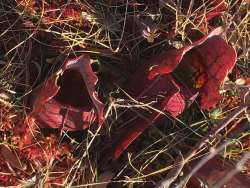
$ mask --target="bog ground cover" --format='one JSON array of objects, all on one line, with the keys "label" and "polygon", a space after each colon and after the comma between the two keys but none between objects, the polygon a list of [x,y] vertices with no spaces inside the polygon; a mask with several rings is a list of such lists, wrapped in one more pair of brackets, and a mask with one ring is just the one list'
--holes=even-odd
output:
[{"label": "bog ground cover", "polygon": [[143,0],[102,0],[98,1],[78,0],[42,0],[0,0],[0,74],[1,78],[0,109],[0,185],[4,187],[10,186],[27,187],[154,187],[162,188],[175,187],[233,187],[250,187],[249,173],[250,163],[250,119],[249,115],[250,95],[249,59],[250,39],[250,1],[232,0],[161,0],[157,1]]}]

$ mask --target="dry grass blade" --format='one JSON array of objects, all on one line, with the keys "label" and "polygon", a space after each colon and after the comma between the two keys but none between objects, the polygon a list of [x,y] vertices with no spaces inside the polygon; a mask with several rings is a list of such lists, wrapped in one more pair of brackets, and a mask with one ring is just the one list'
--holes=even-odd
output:
[{"label": "dry grass blade", "polygon": [[[249,154],[250,144],[249,140],[250,70],[249,62],[250,56],[250,0],[161,0],[157,1],[141,0],[53,0],[0,0],[0,167],[0,187],[16,186],[23,187],[89,187],[93,188],[124,187],[134,188],[145,187],[181,187],[194,180],[212,187],[220,187],[230,180],[239,181],[237,174],[250,176]],[[41,103],[47,107],[42,109],[37,116],[29,117],[37,106],[33,104],[43,82],[47,83],[48,79],[61,69],[69,59],[74,59],[84,54],[90,57],[89,69],[96,78],[88,96],[93,100],[97,99],[105,105],[102,126],[89,116],[90,107],[81,103],[89,103],[84,84],[75,80],[72,75],[67,78],[59,76],[56,84],[67,100],[61,100],[60,95],[50,96]],[[158,59],[154,62],[155,57],[161,57],[161,54],[171,53],[162,58],[164,62],[174,51],[178,52],[215,32],[216,28],[223,28],[224,32],[219,40],[237,54],[237,62],[232,72],[229,63],[235,56],[224,56],[226,53],[216,54],[215,61],[207,66],[218,46],[216,42],[203,53],[199,50],[207,45],[209,41],[197,46],[185,54],[185,58],[176,65],[171,73],[161,75],[154,80],[149,74],[160,64]],[[210,68],[214,70],[217,65],[223,65],[213,72],[226,72],[226,82],[223,77],[216,87],[219,102],[211,108],[206,109],[199,103],[206,84],[218,76],[210,77]],[[211,173],[204,173],[217,157],[235,165],[225,168],[222,180],[212,177]],[[89,122],[84,128],[66,130],[67,124],[82,125]],[[205,96],[211,99],[214,95],[214,88],[209,88]],[[169,75],[175,87],[168,89],[166,80]],[[120,154],[115,157],[114,146],[122,143],[118,149]],[[194,96],[184,97],[187,87]],[[169,108],[178,111],[178,116],[168,112]],[[44,96],[50,92],[49,87],[40,95]],[[73,97],[77,104],[67,104]],[[124,142],[117,142],[129,133]],[[74,69],[87,70],[84,65]],[[78,99],[74,94],[79,94],[84,97]],[[65,86],[64,79],[68,80],[70,84]],[[136,128],[138,118],[142,123]],[[145,83],[149,83],[147,87],[140,89]],[[50,125],[45,127],[43,120]],[[171,65],[176,60],[169,60]],[[225,59],[219,62],[220,56]],[[85,82],[90,77],[86,75]],[[219,39],[214,35],[213,40]]]}]

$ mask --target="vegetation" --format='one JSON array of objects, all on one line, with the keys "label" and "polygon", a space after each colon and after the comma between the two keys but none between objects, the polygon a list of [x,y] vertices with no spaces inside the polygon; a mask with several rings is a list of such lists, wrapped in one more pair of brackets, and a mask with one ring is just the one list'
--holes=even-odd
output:
[{"label": "vegetation", "polygon": [[166,187],[221,187],[226,184],[235,187],[247,187],[250,183],[250,131],[249,127],[250,83],[249,70],[250,40],[250,3],[246,0],[161,0],[157,1],[143,0],[53,0],[0,0],[0,123],[0,186],[39,187]]}]

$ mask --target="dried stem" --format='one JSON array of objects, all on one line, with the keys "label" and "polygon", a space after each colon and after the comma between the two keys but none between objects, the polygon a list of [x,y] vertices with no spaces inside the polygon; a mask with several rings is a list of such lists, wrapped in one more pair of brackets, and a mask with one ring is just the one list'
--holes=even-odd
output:
[{"label": "dried stem", "polygon": [[[187,153],[185,158],[182,157],[177,160],[176,164],[180,164],[181,165],[177,165],[177,168],[173,168],[163,182],[166,182],[166,184],[162,183],[160,185],[162,186],[158,186],[156,187],[164,188],[168,188],[170,184],[167,183],[172,183],[176,180],[177,176],[176,177],[176,172],[180,173],[183,168],[185,165],[187,163],[201,150],[205,148],[211,139],[215,138],[218,133],[226,127],[240,114],[246,110],[247,110],[248,106],[246,105],[242,105],[231,113],[229,117],[220,124],[216,126],[203,137],[194,147],[189,153]],[[216,150],[215,151],[217,152],[211,152],[203,158],[203,159],[198,165],[195,169],[185,176],[182,177],[178,182],[177,188],[182,188],[186,183],[192,175],[193,175],[210,159],[214,156],[225,147],[225,143],[223,145]]]}]

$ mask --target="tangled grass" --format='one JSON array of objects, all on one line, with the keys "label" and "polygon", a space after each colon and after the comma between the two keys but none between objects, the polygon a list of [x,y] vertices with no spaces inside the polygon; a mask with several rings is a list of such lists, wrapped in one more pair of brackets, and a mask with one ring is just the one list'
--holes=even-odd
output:
[{"label": "tangled grass", "polygon": [[[243,164],[236,171],[243,171],[249,178],[249,150],[250,146],[249,111],[244,105],[249,105],[249,99],[242,97],[241,90],[249,86],[250,16],[250,5],[247,1],[235,0],[226,0],[227,7],[224,13],[208,22],[205,17],[215,9],[210,1],[198,0],[182,1],[178,0],[174,1],[162,0],[156,2],[144,0],[137,1],[123,0],[103,0],[99,1],[77,0],[66,1],[62,0],[52,1],[20,0],[0,0],[0,88],[0,144],[1,148],[0,157],[0,185],[5,186],[72,187],[106,187],[109,182],[108,187],[163,187],[171,183],[176,188],[191,174],[192,162],[212,153],[220,156],[236,165]],[[121,120],[119,111],[132,107],[152,110],[151,103],[143,104],[130,96],[120,88],[114,87],[125,82],[136,69],[146,63],[147,59],[157,54],[164,48],[179,48],[193,42],[195,37],[204,35],[217,26],[222,26],[225,31],[224,39],[236,49],[238,58],[236,66],[221,90],[224,99],[211,111],[203,111],[196,102],[178,118],[169,118],[160,125],[153,126],[131,145],[118,161],[111,161],[107,151],[112,150],[112,145],[122,130],[131,120]],[[103,92],[102,98],[109,101],[105,115],[106,121],[103,127],[91,127],[87,130],[72,133],[62,130],[39,129],[35,123],[28,124],[26,118],[32,107],[30,103],[32,92],[55,71],[59,69],[67,58],[78,56],[83,53],[90,54],[97,72],[105,81],[110,81],[110,74],[115,80],[115,84],[111,84],[104,88],[100,85],[98,89]],[[224,182],[217,182],[213,187],[218,187]],[[118,97],[121,92],[127,99]],[[224,128],[219,131],[216,129],[218,125]],[[197,144],[202,147],[194,148]],[[215,129],[215,134],[210,134]]]}]

